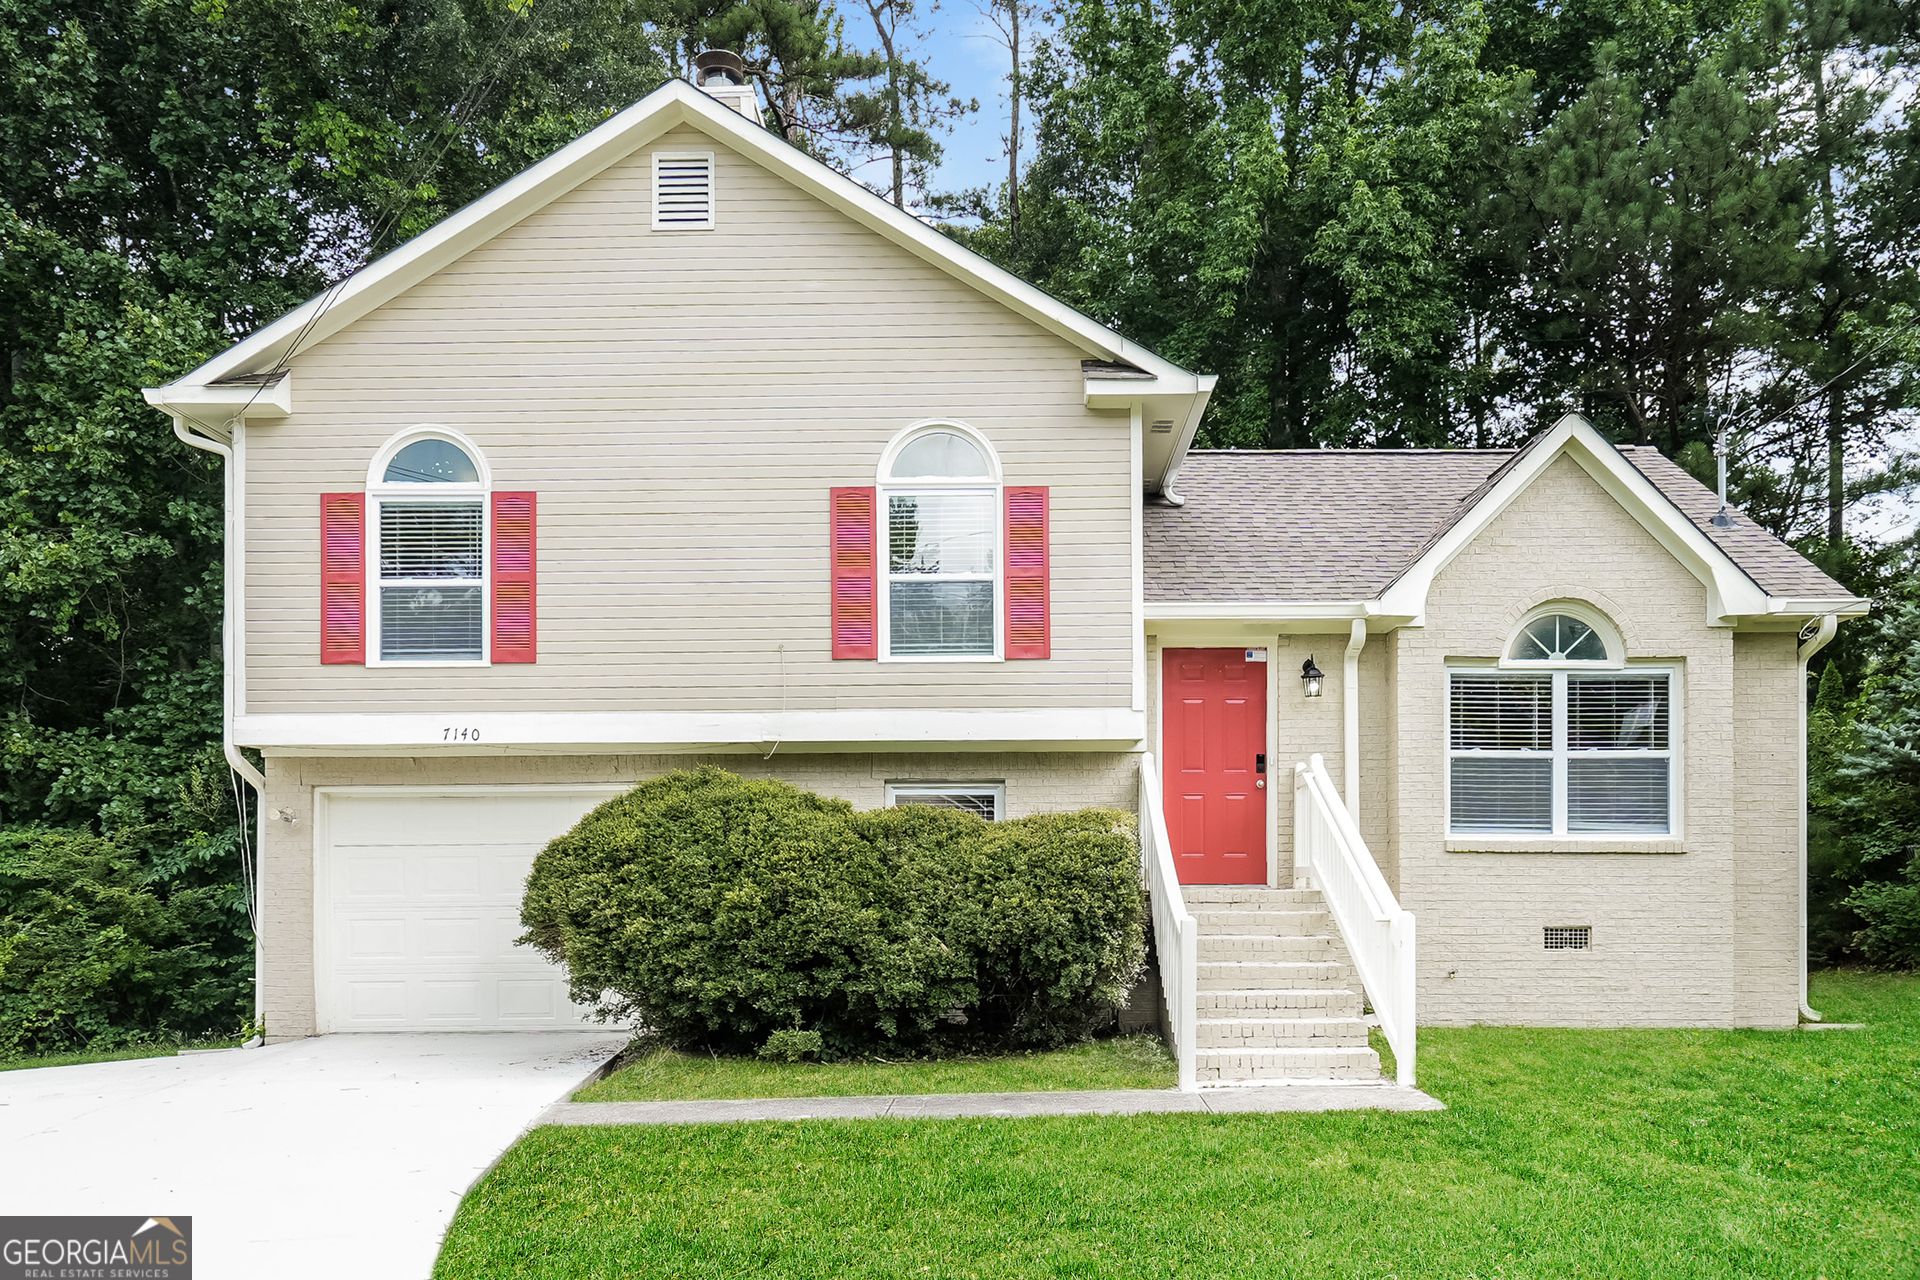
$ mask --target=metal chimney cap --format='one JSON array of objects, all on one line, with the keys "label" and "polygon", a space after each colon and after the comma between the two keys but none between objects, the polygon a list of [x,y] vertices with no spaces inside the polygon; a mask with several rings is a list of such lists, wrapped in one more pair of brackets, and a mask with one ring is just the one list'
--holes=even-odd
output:
[{"label": "metal chimney cap", "polygon": [[747,73],[745,63],[739,55],[727,50],[708,50],[696,55],[693,60],[696,86],[704,87],[721,84],[738,86],[746,83]]}]

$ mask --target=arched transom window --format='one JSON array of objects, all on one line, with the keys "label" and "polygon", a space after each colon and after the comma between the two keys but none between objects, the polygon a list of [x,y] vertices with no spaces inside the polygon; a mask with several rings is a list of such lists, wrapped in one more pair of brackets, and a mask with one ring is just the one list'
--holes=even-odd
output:
[{"label": "arched transom window", "polygon": [[1524,625],[1514,637],[1507,654],[1509,660],[1521,662],[1607,662],[1610,656],[1605,636],[1592,624],[1568,613],[1551,613],[1536,618]]},{"label": "arched transom window", "polygon": [[879,473],[880,510],[883,514],[882,657],[897,659],[990,659],[1000,655],[1001,493],[998,463],[987,441],[967,427],[943,423],[911,427],[886,450]]},{"label": "arched transom window", "polygon": [[369,476],[370,567],[375,578],[370,647],[379,663],[476,663],[486,661],[487,611],[487,475],[479,451],[450,432],[409,432],[382,449]]}]

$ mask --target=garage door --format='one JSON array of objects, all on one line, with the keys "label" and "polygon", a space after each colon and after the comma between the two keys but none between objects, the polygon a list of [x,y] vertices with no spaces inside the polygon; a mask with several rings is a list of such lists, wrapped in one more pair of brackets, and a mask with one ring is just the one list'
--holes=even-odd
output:
[{"label": "garage door", "polygon": [[316,915],[319,1031],[365,1031],[562,1029],[583,1026],[581,1011],[568,1000],[564,971],[530,948],[515,946],[523,885],[537,851],[620,788],[566,790],[494,788],[436,794],[324,793],[325,827],[315,879],[321,898]]}]

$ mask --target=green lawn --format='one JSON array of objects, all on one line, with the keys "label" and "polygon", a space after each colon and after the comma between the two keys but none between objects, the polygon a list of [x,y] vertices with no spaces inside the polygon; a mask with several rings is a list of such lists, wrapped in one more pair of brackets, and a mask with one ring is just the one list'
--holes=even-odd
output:
[{"label": "green lawn", "polygon": [[713,1058],[662,1049],[648,1053],[573,1095],[580,1102],[877,1095],[1150,1088],[1173,1088],[1177,1082],[1176,1066],[1157,1037],[1135,1036],[1089,1043],[1054,1052],[913,1062],[860,1061],[825,1064],[780,1064],[752,1058]]},{"label": "green lawn", "polygon": [[0,1071],[66,1066],[177,1055],[179,1048],[176,1044],[133,1046],[115,1050],[86,1051],[13,1059],[0,1059]]},{"label": "green lawn", "polygon": [[1570,1277],[1920,1277],[1920,978],[1837,974],[1817,979],[1814,1000],[1832,1019],[1871,1023],[1864,1032],[1590,1032],[1488,1028],[1422,1032],[1422,1085],[1450,1104],[1446,1113],[1034,1118],[1021,1120],[843,1121],[689,1127],[540,1128],[517,1145],[462,1204],[435,1274],[443,1280],[477,1277],[1243,1277],[1559,1278]]}]

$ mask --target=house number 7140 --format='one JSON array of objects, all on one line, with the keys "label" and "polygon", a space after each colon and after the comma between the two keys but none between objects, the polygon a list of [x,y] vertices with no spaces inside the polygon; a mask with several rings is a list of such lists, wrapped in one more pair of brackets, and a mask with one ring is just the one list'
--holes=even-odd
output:
[{"label": "house number 7140", "polygon": [[443,731],[443,741],[478,742],[482,739],[479,730],[471,728],[465,728],[445,727]]}]

